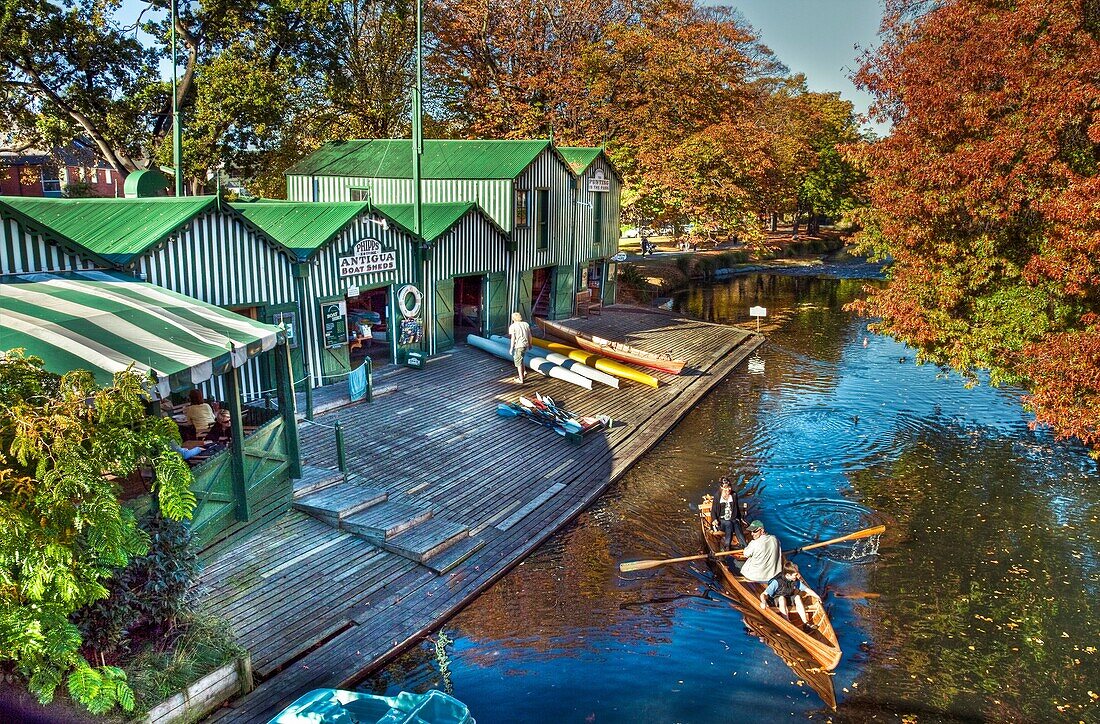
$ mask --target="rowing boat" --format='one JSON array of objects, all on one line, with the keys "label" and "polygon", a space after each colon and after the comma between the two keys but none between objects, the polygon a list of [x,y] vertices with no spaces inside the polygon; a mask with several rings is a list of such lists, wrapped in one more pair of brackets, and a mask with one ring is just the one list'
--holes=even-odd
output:
[{"label": "rowing boat", "polygon": [[575,330],[545,319],[537,318],[537,323],[545,330],[553,335],[575,344],[583,349],[621,361],[678,375],[685,365],[685,361],[672,359],[670,354],[656,354],[619,342]]},{"label": "rowing boat", "polygon": [[534,345],[561,354],[598,370],[620,378],[641,383],[656,388],[659,384],[658,379],[642,371],[617,361],[600,356],[592,352],[568,345],[539,338],[533,336],[532,341]]},{"label": "rowing boat", "polygon": [[[794,606],[790,606],[788,615],[784,616],[775,605],[770,605],[761,612],[767,620],[803,647],[811,657],[827,671],[835,669],[842,655],[835,632],[819,597],[815,594],[802,593],[803,601],[814,628],[808,631],[803,629],[803,624]],[[743,603],[760,612],[760,596],[767,584],[751,582],[735,574],[731,568],[719,559],[715,566],[727,586]],[[721,550],[723,534],[712,531],[710,514],[713,498],[707,495],[700,506],[700,526],[708,549],[713,553]]]}]

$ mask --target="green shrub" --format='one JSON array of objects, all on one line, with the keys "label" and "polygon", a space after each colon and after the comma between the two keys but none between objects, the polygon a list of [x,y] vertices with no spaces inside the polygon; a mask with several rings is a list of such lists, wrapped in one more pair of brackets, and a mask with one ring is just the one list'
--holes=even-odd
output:
[{"label": "green shrub", "polygon": [[74,618],[86,645],[102,654],[115,654],[122,650],[128,650],[130,634],[139,629],[168,628],[185,608],[187,592],[197,572],[197,558],[190,546],[191,538],[189,527],[182,522],[165,518],[156,511],[142,517],[138,525],[149,536],[149,549],[145,555],[133,558],[107,581],[108,596],[77,612]]},{"label": "green shrub", "polygon": [[621,283],[634,287],[639,287],[646,282],[635,264],[621,264],[618,273],[618,278]]},{"label": "green shrub", "polygon": [[100,387],[90,372],[78,369],[59,378],[43,369],[43,361],[12,349],[0,358],[0,525],[0,666],[8,661],[40,702],[47,705],[63,683],[74,700],[99,714],[117,705],[126,710],[133,706],[133,696],[121,670],[109,666],[93,667],[83,656],[84,643],[72,614],[107,596],[111,571],[148,552],[148,536],[138,527],[133,512],[120,505],[118,480],[142,467],[154,470],[154,494],[164,515],[178,519],[189,518],[195,504],[190,469],[169,447],[178,440],[178,430],[170,418],[149,417],[143,377],[129,370],[115,374],[112,385]]}]

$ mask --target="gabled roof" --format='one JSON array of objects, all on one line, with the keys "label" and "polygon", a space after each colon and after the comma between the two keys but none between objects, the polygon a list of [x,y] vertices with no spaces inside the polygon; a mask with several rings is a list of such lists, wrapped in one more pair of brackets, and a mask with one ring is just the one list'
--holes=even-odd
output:
[{"label": "gabled roof", "polygon": [[579,176],[585,173],[595,160],[602,156],[616,177],[621,181],[621,175],[602,147],[564,147],[560,146],[556,149],[566,161],[575,176]]},{"label": "gabled roof", "polygon": [[18,197],[0,197],[0,205],[61,243],[69,242],[112,264],[124,266],[206,211],[216,206],[215,196],[202,197],[115,199],[88,198],[70,199]]},{"label": "gabled roof", "polygon": [[318,249],[346,228],[359,214],[369,210],[370,206],[367,202],[313,202],[259,201],[244,203],[234,203],[229,205],[247,221],[282,246],[290,251],[301,261],[308,259]]},{"label": "gabled roof", "polygon": [[585,147],[558,147],[558,150],[566,161],[575,175],[583,174],[601,153],[602,149],[597,147],[593,148]]},{"label": "gabled roof", "polygon": [[[515,179],[547,148],[552,148],[549,140],[425,140],[421,164],[421,178],[426,179]],[[412,177],[412,161],[411,142],[406,139],[330,141],[286,171],[286,175],[342,176],[408,179]]]},{"label": "gabled roof", "polygon": [[[482,211],[478,205],[472,202],[446,203],[422,204],[422,235],[424,241],[430,243],[446,233],[472,209],[481,214],[501,235],[505,234],[498,224]],[[412,204],[381,204],[374,207],[396,224],[411,234],[414,223],[414,208]]]}]

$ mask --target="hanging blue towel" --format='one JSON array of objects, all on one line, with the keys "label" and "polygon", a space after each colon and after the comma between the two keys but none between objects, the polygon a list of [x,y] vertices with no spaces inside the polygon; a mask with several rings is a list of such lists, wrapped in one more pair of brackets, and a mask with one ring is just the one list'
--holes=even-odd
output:
[{"label": "hanging blue towel", "polygon": [[365,399],[367,392],[367,382],[368,384],[367,371],[368,365],[363,364],[352,370],[348,375],[348,390],[350,401],[355,402]]}]

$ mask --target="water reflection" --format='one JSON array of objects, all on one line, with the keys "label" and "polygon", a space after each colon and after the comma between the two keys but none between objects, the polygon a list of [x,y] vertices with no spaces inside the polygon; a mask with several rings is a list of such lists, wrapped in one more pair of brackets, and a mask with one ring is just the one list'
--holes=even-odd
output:
[{"label": "water reflection", "polygon": [[[446,626],[454,692],[484,722],[769,721],[829,717],[836,721],[864,721],[880,713],[914,721],[1100,721],[1100,708],[1089,693],[1100,693],[1100,577],[1100,488],[1093,463],[1079,450],[1029,430],[1013,391],[964,388],[958,380],[912,364],[912,352],[888,339],[869,336],[864,323],[840,310],[861,292],[862,281],[759,274],[691,291],[676,300],[679,309],[707,321],[746,322],[749,305],[769,307],[763,375],[736,374],[706,399],[602,500]],[[702,551],[692,507],[727,472],[752,489],[753,512],[790,547],[886,521],[890,528],[876,555],[852,546],[803,554],[798,560],[809,581],[824,597],[845,654],[827,689],[798,669],[797,656],[779,645],[717,591],[705,565],[667,566],[620,577],[615,564],[626,559],[686,555]],[[362,685],[365,690],[421,690],[441,684],[434,646],[427,643]]]}]

